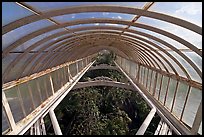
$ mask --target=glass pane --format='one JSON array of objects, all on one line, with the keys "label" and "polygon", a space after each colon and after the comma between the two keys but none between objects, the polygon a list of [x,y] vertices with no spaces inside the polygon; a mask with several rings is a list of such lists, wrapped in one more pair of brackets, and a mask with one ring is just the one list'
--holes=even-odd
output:
[{"label": "glass pane", "polygon": [[135,77],[137,80],[138,70],[139,68],[137,63],[134,64],[136,64]]},{"label": "glass pane", "polygon": [[163,103],[161,104],[164,104],[164,100],[167,88],[169,77],[163,76],[162,83],[162,87],[161,88],[159,100]]},{"label": "glass pane", "polygon": [[26,25],[18,28],[7,33],[2,36],[2,50],[6,49],[5,48],[9,46],[16,41],[21,38],[33,32],[41,29],[45,27],[53,25],[52,23],[46,20],[42,20],[32,23]]},{"label": "glass pane", "polygon": [[168,93],[167,94],[165,106],[170,110],[172,105],[173,99],[175,93],[177,81],[173,79],[170,79],[169,87],[168,88],[168,92],[167,90]]},{"label": "glass pane", "polygon": [[143,66],[140,66],[139,79],[139,83],[143,84],[142,83],[143,73]]},{"label": "glass pane", "polygon": [[188,89],[188,85],[187,85],[183,83],[179,82],[178,89],[175,100],[175,103],[173,109],[173,114],[175,114],[179,119],[180,117],[183,109],[185,98],[186,100],[186,97]]},{"label": "glass pane", "polygon": [[146,87],[147,80],[148,70],[145,66],[144,80],[144,87]]},{"label": "glass pane", "polygon": [[156,2],[156,3],[152,5],[149,9],[151,11],[157,12],[165,14],[179,18],[183,19],[198,25],[201,26],[202,26],[202,3],[200,2]]},{"label": "glass pane", "polygon": [[13,87],[4,91],[8,102],[13,116],[14,118],[14,120],[16,123],[25,117],[24,116],[22,109],[21,104],[19,100],[19,96],[17,92],[17,87],[15,87],[17,86]]},{"label": "glass pane", "polygon": [[146,3],[144,2],[54,2],[56,3],[50,2],[43,3],[41,2],[25,2],[28,4],[32,6],[38,10],[45,12],[44,11],[54,10],[59,8],[63,8],[72,6],[76,6],[91,5],[112,5],[129,6],[135,8],[139,8],[143,6]]},{"label": "glass pane", "polygon": [[[37,61],[40,57],[41,59],[41,56],[45,55],[47,53],[38,53],[40,54],[36,53],[30,53],[26,55],[29,57],[23,65],[27,64],[26,65],[26,66],[21,67],[23,72],[21,76],[21,77],[28,76],[31,72],[33,65],[35,66],[36,64],[35,65],[36,61],[38,62],[36,63],[40,63],[40,61]],[[34,59],[30,60],[32,58],[34,57],[32,56],[36,56],[34,55],[38,54]],[[25,69],[22,68],[26,67],[25,68]]]},{"label": "glass pane", "polygon": [[[202,35],[200,35],[192,31],[176,25],[162,21],[159,20],[146,17],[142,17],[138,19],[138,23],[141,23],[146,24],[153,27],[158,28],[162,30],[166,31],[175,35],[187,41],[192,44],[198,48],[202,48]],[[167,42],[171,44],[175,47],[180,48],[187,48],[186,46],[178,42],[177,41],[158,33],[154,32],[151,31],[150,34],[153,34],[159,38],[161,38]],[[200,16],[198,17],[202,19],[202,16]]]},{"label": "glass pane", "polygon": [[[10,72],[9,72],[7,77],[6,82],[14,80],[18,80],[16,79],[20,76],[19,75],[23,73],[22,70],[22,69],[25,64],[25,63],[27,60],[28,59],[34,54],[32,53],[28,54],[27,54],[22,58],[21,59],[21,60],[17,62],[17,64],[11,68]],[[17,54],[20,55],[24,53],[22,53]],[[25,73],[24,71],[24,75],[25,77]]]},{"label": "glass pane", "polygon": [[49,76],[49,74],[45,75],[45,80],[48,94],[49,97],[53,95],[52,90],[51,84]]},{"label": "glass pane", "polygon": [[54,92],[57,92],[60,88],[60,83],[58,81],[58,76],[57,71],[55,71],[51,73],[53,84],[54,88]]},{"label": "glass pane", "polygon": [[125,69],[125,60],[126,59],[122,58],[122,68]]},{"label": "glass pane", "polygon": [[149,87],[150,89],[150,83],[152,76],[152,70],[150,68],[149,71],[147,79],[147,87],[146,88],[148,92],[150,92]]},{"label": "glass pane", "polygon": [[116,13],[102,12],[82,12],[84,13],[69,14],[63,15],[52,17],[52,19],[53,19],[60,23],[63,23],[75,20],[80,20],[84,19],[97,18],[115,19],[119,20],[117,19],[122,20],[132,20],[134,16],[135,15],[127,14]]},{"label": "glass pane", "polygon": [[182,51],[182,53],[183,53],[187,56],[197,65],[200,70],[202,70],[202,57],[201,57],[194,52],[190,52],[184,51],[186,52]]},{"label": "glass pane", "polygon": [[8,66],[19,54],[15,53],[10,54],[12,53],[9,54],[2,59],[2,74],[3,74]]},{"label": "glass pane", "polygon": [[[5,25],[10,23],[19,19],[33,14],[32,12],[20,6],[14,2],[2,2],[2,26],[6,26]],[[16,16],[13,16],[14,15]]]},{"label": "glass pane", "polygon": [[135,78],[136,68],[136,64],[135,63],[131,61],[130,74],[133,78]]},{"label": "glass pane", "polygon": [[129,73],[130,69],[130,61],[128,60],[126,60],[126,72]]},{"label": "glass pane", "polygon": [[65,78],[66,76],[66,81],[69,82],[68,67],[69,66],[65,66],[64,68]]},{"label": "glass pane", "polygon": [[22,98],[23,104],[24,109],[26,113],[26,115],[29,115],[34,109],[33,104],[30,93],[28,87],[27,83],[23,83],[19,85],[19,90]]},{"label": "glass pane", "polygon": [[87,64],[87,60],[85,58],[83,61],[83,68],[85,68]]},{"label": "glass pane", "polygon": [[[49,37],[51,35],[64,31],[64,29],[55,29],[57,30],[53,30],[46,33],[43,33],[43,34],[33,38],[20,45],[16,48],[11,51],[23,51],[25,50],[32,45],[40,41],[45,38]],[[35,48],[30,51],[38,51],[39,49],[40,48],[46,44],[53,41],[58,39],[59,38],[61,37],[56,37],[58,38],[55,38],[51,40],[48,41],[50,42],[44,42],[43,44],[39,45]]]},{"label": "glass pane", "polygon": [[202,80],[201,79],[197,73],[190,64],[179,55],[176,53],[172,51],[168,53],[172,54],[175,58],[176,57],[177,60],[182,64],[189,74],[193,80],[194,80],[201,83]]},{"label": "glass pane", "polygon": [[155,97],[157,101],[159,93],[159,92],[161,84],[160,86],[160,84],[162,79],[162,75],[158,73],[157,82],[156,87],[155,91],[156,89],[154,97]]},{"label": "glass pane", "polygon": [[63,70],[63,68],[61,68],[58,70],[60,77],[60,79],[61,87],[64,86],[65,82]]},{"label": "glass pane", "polygon": [[182,119],[182,121],[183,121],[188,125],[191,127],[192,127],[195,117],[196,114],[201,101],[202,101],[202,91],[198,89],[191,87],[191,88],[187,102],[184,112]]},{"label": "glass pane", "polygon": [[154,87],[156,80],[156,72],[154,70],[152,74],[151,81],[150,92],[152,95],[154,91]]},{"label": "glass pane", "polygon": [[[173,67],[177,72],[180,76],[186,77],[186,76],[182,70],[178,65],[177,63],[176,63],[168,56],[162,51],[157,51],[164,56],[172,65]],[[173,56],[176,60],[178,59]],[[170,54],[171,54],[171,53],[170,52]]]},{"label": "glass pane", "polygon": [[39,91],[36,83],[36,79],[29,81],[28,84],[30,86],[33,97],[34,104],[37,108],[41,103],[41,95],[40,91]]},{"label": "glass pane", "polygon": [[76,64],[77,63],[72,63],[74,64],[70,64],[69,67],[70,72],[73,78],[77,73]]},{"label": "glass pane", "polygon": [[39,88],[41,93],[42,101],[43,103],[48,97],[47,92],[45,88],[45,83],[43,77],[45,76],[42,76],[38,78],[37,77],[36,81],[39,86]]},{"label": "glass pane", "polygon": [[80,72],[83,68],[83,61],[82,60],[78,62],[78,68]]}]

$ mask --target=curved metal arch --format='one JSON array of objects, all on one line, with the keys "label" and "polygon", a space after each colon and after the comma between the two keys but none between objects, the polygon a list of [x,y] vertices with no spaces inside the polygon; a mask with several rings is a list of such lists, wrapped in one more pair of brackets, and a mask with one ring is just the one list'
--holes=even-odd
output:
[{"label": "curved metal arch", "polygon": [[[56,54],[56,56],[51,60],[50,58],[50,62],[51,61],[58,56],[59,56],[60,56],[60,55],[61,54]],[[64,59],[65,57],[62,53],[61,56],[62,56],[63,56]],[[75,45],[71,48],[76,48]],[[75,49],[75,53],[76,52],[78,52],[78,48],[77,51]],[[131,50],[129,50],[129,53],[131,53]],[[45,62],[49,65],[50,63]],[[94,46],[92,45],[87,45],[90,46]],[[125,50],[127,49],[123,49],[121,50]],[[72,56],[74,56],[73,53]],[[86,48],[85,46],[84,48]],[[120,48],[120,47],[119,46],[119,48]],[[82,51],[83,51],[83,50],[82,49]],[[126,52],[127,54],[127,51]],[[58,57],[58,58],[59,58],[60,57]],[[49,59],[49,58],[48,57],[48,59]],[[57,62],[57,61],[56,60],[56,62]]]},{"label": "curved metal arch", "polygon": [[[116,29],[114,30],[118,30],[120,29]],[[131,30],[132,32],[135,30]],[[96,29],[95,26],[94,29]],[[111,28],[113,28],[112,26]],[[114,28],[116,28],[115,26]],[[167,56],[169,56],[168,54]],[[110,27],[109,26],[109,28],[110,28]],[[87,31],[87,28],[86,29]],[[99,29],[99,28],[98,27],[98,29]],[[175,61],[175,60],[174,59],[174,61]],[[178,61],[177,60],[177,62],[178,62]],[[130,30],[129,30],[129,31],[130,31]]]},{"label": "curved metal arch", "polygon": [[59,64],[60,64],[60,63],[59,62]]},{"label": "curved metal arch", "polygon": [[[173,34],[166,31],[162,30],[161,29],[146,25],[138,23],[134,23],[126,21],[111,19],[105,19],[107,20],[101,19],[86,19],[82,20],[79,20],[71,21],[67,23],[63,23],[63,24],[57,26],[55,25],[44,28],[35,32],[31,33],[24,37],[20,39],[20,44],[22,44],[22,42],[26,42],[23,40],[30,40],[27,38],[30,38],[29,35],[37,35],[36,34],[40,35],[42,34],[41,31],[44,32],[45,32],[45,30],[51,31],[52,30],[61,28],[73,25],[82,24],[99,23],[108,23],[117,24],[128,25],[141,28],[144,29],[155,32],[156,33],[163,35],[180,43],[192,50],[200,56],[202,56],[202,52],[196,47],[192,44],[181,38]],[[18,47],[18,44],[16,44],[19,40],[18,40],[12,44],[5,49],[4,48],[2,56],[4,57],[8,52],[14,48]],[[72,32],[75,32],[73,31],[69,30]],[[121,30],[124,31],[124,30],[125,29]],[[32,36],[34,37],[36,36]]]},{"label": "curved metal arch", "polygon": [[[160,55],[165,61],[165,58],[160,54]],[[176,73],[176,70],[175,72],[173,67],[171,67],[174,72]],[[116,34],[120,34],[121,33],[115,32]],[[158,54],[160,52],[158,52],[155,50]],[[159,61],[162,63],[164,62]],[[171,63],[166,63],[169,64]],[[152,49],[153,49],[153,48],[152,47]],[[167,60],[166,59],[166,61],[167,61]]]},{"label": "curved metal arch", "polygon": [[[144,50],[151,52],[152,55],[153,53],[153,57],[154,57],[160,62],[158,63],[162,63],[161,64],[167,72],[169,72],[166,66],[167,65],[164,65],[163,61],[162,61],[157,57],[160,56],[164,61],[164,63],[165,61],[177,76],[178,74],[176,70],[175,70],[169,61],[165,58],[164,57],[163,55],[162,55],[157,51],[151,47],[146,44],[135,39],[134,40],[133,44],[134,43],[139,45],[139,46],[144,48]],[[131,43],[133,40],[134,39],[131,39]],[[147,49],[150,48],[152,50]],[[147,46],[148,48],[146,48]]]},{"label": "curved metal arch", "polygon": [[[52,45],[58,43],[56,42],[60,42],[60,41],[65,39],[62,38],[58,40],[50,43],[46,45],[39,50],[39,52],[32,56],[33,57],[29,60],[27,60],[22,68],[22,73],[26,68],[26,66],[30,64],[35,58],[35,56],[36,58],[38,54],[39,55],[41,51],[42,51]],[[16,77],[20,78],[22,74],[21,74]],[[66,38],[69,38],[71,36],[66,36]],[[66,31],[66,33],[67,33],[67,32]],[[19,60],[20,60],[20,59],[19,58]]]},{"label": "curved metal arch", "polygon": [[[144,47],[140,44],[133,42],[129,42],[131,43],[130,46],[134,45],[133,46],[133,49],[136,45],[140,46],[136,48],[139,48],[142,52],[144,48],[144,52],[149,55],[149,56],[147,56],[149,60],[149,57],[150,57],[150,61],[152,59],[153,61],[154,59],[154,61],[161,71],[162,69],[158,63],[158,62],[162,64],[161,65],[168,73],[169,71],[167,68],[159,58],[154,54],[153,53],[153,52]],[[153,57],[155,58],[151,58],[152,57]],[[142,46],[142,50],[141,48]]]},{"label": "curved metal arch", "polygon": [[63,50],[62,48],[61,50]]},{"label": "curved metal arch", "polygon": [[[66,49],[61,49],[64,51]],[[130,49],[130,51],[131,51],[131,50]],[[48,64],[49,64],[49,63],[48,62]]]},{"label": "curved metal arch", "polygon": [[188,61],[187,60],[187,62],[188,62]]},{"label": "curved metal arch", "polygon": [[[42,66],[41,67],[45,68],[46,66],[50,64],[51,66],[51,61],[54,61],[54,58],[56,58],[56,56],[52,56],[52,57],[47,59],[47,61],[45,57],[44,61],[45,59],[46,61],[46,63]],[[39,70],[40,66],[39,65],[35,67],[34,65],[33,69],[36,69],[36,71]],[[73,57],[75,55],[81,55],[77,53],[78,54],[73,54],[73,51],[72,53]],[[124,52],[123,52],[125,55],[129,57],[129,55]],[[64,56],[68,56],[68,53],[67,55],[61,54]],[[117,50],[117,49],[116,48],[116,50]],[[77,58],[77,57],[76,56],[76,58]],[[59,62],[59,61],[58,60],[58,62]]]},{"label": "curved metal arch", "polygon": [[4,34],[14,29],[19,27],[30,23],[33,22],[44,19],[56,16],[60,16],[60,15],[76,13],[89,12],[110,12],[123,13],[137,15],[148,17],[155,19],[161,20],[166,22],[174,24],[185,28],[197,33],[201,35],[202,33],[202,28],[194,24],[184,20],[171,16],[160,13],[155,12],[151,11],[146,11],[146,10],[129,7],[118,6],[114,6],[102,5],[104,6],[98,5],[93,5],[89,6],[88,5],[84,6],[81,6],[69,7],[61,9],[60,9],[44,12],[40,15],[42,16],[35,15],[31,15],[18,20],[3,26],[2,30],[2,34]]},{"label": "curved metal arch", "polygon": [[[180,55],[182,55],[183,58],[192,66],[193,63],[193,67],[196,71],[198,73],[202,80],[202,77],[201,77],[201,72],[198,67],[190,59],[186,59],[186,56],[184,54],[182,54],[183,53],[176,49],[176,48],[173,49],[175,51],[175,49],[177,50],[176,52]],[[178,53],[179,51],[180,53]],[[128,30],[129,31],[129,30]],[[141,33],[141,32],[140,33]],[[147,34],[148,35],[148,34]],[[161,42],[160,43],[161,43]],[[184,57],[185,56],[185,57]],[[190,62],[190,63],[189,62]]]}]

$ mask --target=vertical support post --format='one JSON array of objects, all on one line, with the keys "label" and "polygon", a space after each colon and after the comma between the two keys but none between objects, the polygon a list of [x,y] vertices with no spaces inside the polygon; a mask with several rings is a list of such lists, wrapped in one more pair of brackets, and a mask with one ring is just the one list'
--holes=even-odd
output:
[{"label": "vertical support post", "polygon": [[174,105],[176,96],[179,83],[179,81],[177,81],[176,88],[174,94],[172,105],[170,112],[174,111],[173,110]]},{"label": "vertical support post", "polygon": [[132,68],[131,69],[132,64],[131,66],[131,61],[127,61],[129,62],[129,76],[131,76],[131,72]]},{"label": "vertical support post", "polygon": [[191,131],[192,136],[193,135],[197,135],[199,129],[202,119],[202,99],[201,101],[197,111],[194,121]]},{"label": "vertical support post", "polygon": [[54,131],[56,135],[62,135],[62,133],[59,125],[55,114],[53,109],[51,108],[49,112],[49,113],[53,127]]},{"label": "vertical support post", "polygon": [[30,129],[30,135],[34,135],[33,129],[34,130],[33,124]]},{"label": "vertical support post", "polygon": [[156,87],[158,74],[159,73],[155,72],[156,74],[155,73],[155,78],[153,90],[153,94],[152,94],[154,98],[154,96],[156,91]]},{"label": "vertical support post", "polygon": [[81,71],[85,66],[83,58],[81,61],[82,62],[82,66]]},{"label": "vertical support post", "polygon": [[88,64],[88,58],[84,58],[86,59],[86,67]]},{"label": "vertical support post", "polygon": [[66,82],[65,83],[69,82],[68,81],[68,76],[66,72],[66,67],[68,66],[64,66],[63,68],[64,70],[65,80]]},{"label": "vertical support post", "polygon": [[23,101],[21,96],[19,87],[17,85],[17,92],[20,103],[20,105],[24,115],[24,117],[26,117],[26,113],[23,105]]},{"label": "vertical support post", "polygon": [[27,83],[27,84],[30,95],[32,103],[34,110],[36,108],[33,97],[32,92],[32,90],[28,82]]},{"label": "vertical support post", "polygon": [[160,87],[159,88],[158,100],[159,102],[161,90],[163,81],[163,75],[161,75]]},{"label": "vertical support post", "polygon": [[161,117],[161,119],[154,134],[154,135],[158,135],[161,129],[163,120]]},{"label": "vertical support post", "polygon": [[42,97],[40,90],[40,85],[39,87],[38,78],[36,81],[37,86],[37,90],[39,94],[41,102],[41,104],[43,100]]},{"label": "vertical support post", "polygon": [[54,88],[52,79],[51,75],[49,75],[50,83],[51,83],[51,87],[53,95],[54,95]]},{"label": "vertical support post", "polygon": [[70,77],[69,64],[67,67],[68,80],[70,83],[71,78]]},{"label": "vertical support post", "polygon": [[79,68],[78,66],[79,64],[78,65],[79,61],[78,61],[74,64],[76,64],[77,75],[79,72]]},{"label": "vertical support post", "polygon": [[145,87],[145,79],[146,69],[148,68],[144,67],[144,71],[143,80],[142,84],[143,82],[143,87]]},{"label": "vertical support post", "polygon": [[184,104],[181,115],[180,120],[182,121],[183,116],[185,109],[188,99],[191,87],[192,86],[188,86],[187,96],[186,96]]},{"label": "vertical support post", "polygon": [[147,90],[148,81],[149,69],[147,68],[148,69],[146,81],[146,88]]},{"label": "vertical support post", "polygon": [[140,74],[141,65],[139,63],[138,65],[138,69],[137,76],[137,80],[139,83],[139,78],[140,78],[139,74]]},{"label": "vertical support post", "polygon": [[169,76],[167,87],[165,95],[164,103],[164,107],[166,103],[166,100],[168,92],[170,82],[170,78]]},{"label": "vertical support post", "polygon": [[45,91],[47,98],[49,97],[48,92],[48,90],[45,77],[46,76],[42,77],[44,86],[45,87]]},{"label": "vertical support post", "polygon": [[41,121],[39,122],[41,123],[42,135],[46,135],[46,131],[44,121],[44,120],[41,116],[41,120],[40,118]]},{"label": "vertical support post", "polygon": [[2,104],[5,111],[6,116],[8,120],[8,122],[11,128],[11,130],[15,130],[16,124],[13,117],[11,110],[9,105],[5,94],[3,90],[2,93]]},{"label": "vertical support post", "polygon": [[152,83],[152,79],[153,71],[152,69],[150,78],[149,81],[150,79],[149,91],[150,93]]},{"label": "vertical support post", "polygon": [[36,135],[41,135],[40,131],[40,127],[39,120],[37,120],[35,124],[36,124]]}]

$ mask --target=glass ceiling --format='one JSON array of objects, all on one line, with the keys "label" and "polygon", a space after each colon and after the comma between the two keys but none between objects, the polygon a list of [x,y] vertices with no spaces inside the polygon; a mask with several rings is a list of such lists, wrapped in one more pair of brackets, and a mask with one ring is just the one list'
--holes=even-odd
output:
[{"label": "glass ceiling", "polygon": [[[22,73],[21,77],[34,73],[34,72],[23,72],[26,68],[19,70],[19,68],[27,63],[34,65],[56,54],[45,53],[44,51],[52,52],[61,48],[65,50],[59,54],[71,54],[76,50],[80,50],[83,46],[89,51],[89,44],[107,46],[113,46],[125,53],[133,50],[140,52],[134,54],[143,58],[147,62],[152,62],[149,67],[157,66],[155,64],[160,64],[163,71],[165,71],[163,64],[169,69],[169,72],[175,74],[168,64],[172,65],[180,76],[202,83],[202,31],[202,2],[54,2],[2,2],[2,48],[3,84],[17,79],[17,73]],[[87,51],[87,55],[76,55],[75,60],[89,55]],[[107,44],[112,40],[117,40],[117,43]],[[64,61],[72,61],[68,58],[64,58]],[[138,47],[138,40],[143,46]],[[44,58],[42,60],[36,61],[36,59]],[[35,60],[35,63],[28,63]],[[83,8],[87,6],[91,6],[88,8]],[[119,55],[121,53],[114,51]],[[28,68],[32,68],[29,64]],[[100,6],[95,8],[95,5]],[[40,69],[35,72],[41,71]],[[80,6],[75,8],[75,6]]]}]

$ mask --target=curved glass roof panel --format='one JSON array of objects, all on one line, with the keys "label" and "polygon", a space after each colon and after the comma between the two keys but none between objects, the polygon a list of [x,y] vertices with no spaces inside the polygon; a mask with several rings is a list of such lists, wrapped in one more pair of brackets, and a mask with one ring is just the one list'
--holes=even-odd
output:
[{"label": "curved glass roof panel", "polygon": [[27,4],[42,12],[43,12],[56,9],[64,8],[72,6],[76,6],[93,5],[112,5],[125,6],[137,8],[141,8],[145,3],[146,2],[53,2],[55,3],[51,2],[24,2]]},{"label": "curved glass roof panel", "polygon": [[[151,19],[146,17],[142,17],[138,19],[138,23],[142,23],[150,26],[158,28],[171,33],[189,42],[195,46],[202,49],[202,36],[185,28],[181,27],[180,26],[169,23],[162,21],[154,19]],[[176,42],[175,40],[174,44]]]},{"label": "curved glass roof panel", "polygon": [[176,58],[183,66],[187,71],[193,80],[198,81],[196,82],[201,82],[202,81],[198,74],[196,72],[190,64],[179,55],[175,52],[173,51],[167,51]]},{"label": "curved glass roof panel", "polygon": [[[2,2],[2,26],[4,26],[14,21],[22,18],[33,14],[32,12],[20,6],[14,2]],[[17,13],[19,14],[16,14]],[[13,16],[14,15],[16,16]]]},{"label": "curved glass roof panel", "polygon": [[26,36],[31,33],[41,29],[45,27],[47,27],[52,25],[54,24],[46,20],[42,20],[32,23],[26,25],[11,31],[7,33],[2,36],[2,50],[3,50],[7,47],[9,46],[16,41],[25,36]]},{"label": "curved glass roof panel", "polygon": [[149,8],[149,11],[152,11],[166,14],[172,16],[180,18],[186,20],[195,24],[202,27],[202,2],[157,2]]},{"label": "curved glass roof panel", "polygon": [[[106,47],[112,44],[114,48],[118,49],[125,54],[131,53],[132,59],[138,56],[140,61],[156,67],[160,66],[163,71],[165,67],[172,72],[171,65],[178,69],[173,65],[178,65],[174,61],[179,60],[183,67],[192,69],[193,68],[189,63],[191,62],[197,70],[197,68],[202,69],[201,65],[202,35],[200,28],[201,24],[199,24],[201,18],[200,14],[201,6],[194,3],[179,3],[177,6],[176,3],[164,3],[156,2],[148,9],[148,4],[152,4],[153,2],[148,3],[142,2],[58,2],[54,3],[50,2],[46,3],[38,2],[18,2],[14,3],[2,3],[6,7],[14,7],[13,11],[17,12],[17,11],[21,12],[28,11],[8,23],[18,20],[18,24],[13,23],[3,27],[3,43],[2,47],[4,58],[9,54],[14,53],[22,53],[28,51],[24,54],[30,53],[45,52],[54,50],[55,51],[67,49],[67,46],[75,47],[69,51],[74,53],[82,47],[87,50],[95,39],[96,48],[91,51],[98,51],[97,48],[102,48],[102,42],[105,48]],[[106,12],[97,12],[97,9],[87,10],[83,6],[87,5],[98,5],[100,10],[105,5],[110,5]],[[175,63],[173,64],[166,63],[169,62],[155,52],[162,52],[168,59],[168,56],[175,56],[171,53],[183,54],[171,61]],[[147,49],[144,48],[138,52],[136,48],[129,43],[129,41],[133,41],[146,47]],[[75,14],[74,12],[60,9],[72,7],[74,6],[81,6],[84,11],[83,12],[74,7]],[[179,18],[189,21],[189,22],[180,23]],[[23,57],[18,56],[18,62],[26,56],[26,55],[21,56]],[[6,17],[5,11],[8,9],[3,8],[3,16]],[[193,14],[185,10],[189,7]],[[73,56],[67,56],[67,59],[73,59]],[[117,10],[114,6],[121,8],[121,11]],[[131,26],[127,24],[132,22],[136,22]],[[199,27],[189,23],[191,22],[199,25]],[[167,56],[162,49],[169,53]],[[121,33],[122,39],[118,37]],[[164,14],[164,15],[157,14],[157,12]],[[195,15],[193,18],[188,15]],[[35,16],[26,17],[33,14]],[[125,44],[128,48],[123,48]],[[150,52],[152,49],[154,56]],[[186,76],[182,74],[179,73],[180,76]],[[63,12],[61,16],[59,11]],[[74,40],[75,37],[76,42],[69,40]],[[182,63],[187,64],[185,67]],[[67,27],[64,23],[68,23]],[[191,28],[187,28],[189,24]],[[174,52],[178,49],[178,53]],[[87,34],[87,37],[82,36]],[[90,40],[90,43],[85,42]],[[178,15],[176,17],[175,11]],[[161,64],[159,60],[163,61]],[[171,5],[172,9],[168,6]],[[5,18],[4,20],[10,20]],[[184,27],[179,27],[180,25]],[[91,53],[86,53],[87,55]]]},{"label": "curved glass roof panel", "polygon": [[69,14],[58,16],[53,17],[51,18],[60,23],[64,23],[66,22],[75,20],[88,19],[93,18],[91,19],[100,18],[114,19],[123,20],[132,20],[134,16],[135,15],[129,14],[122,14],[118,13],[106,12],[85,12],[83,13]]},{"label": "curved glass roof panel", "polygon": [[15,49],[11,50],[14,52],[15,51],[24,51],[25,50],[32,45],[47,37],[56,33],[64,31],[64,30],[60,28],[61,29],[57,29],[43,34],[31,39],[28,41],[19,46]]}]

